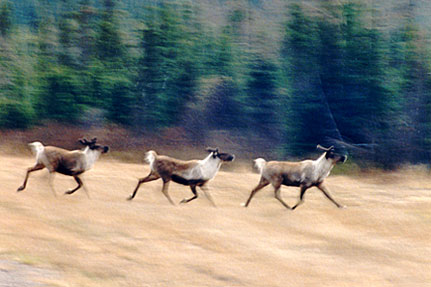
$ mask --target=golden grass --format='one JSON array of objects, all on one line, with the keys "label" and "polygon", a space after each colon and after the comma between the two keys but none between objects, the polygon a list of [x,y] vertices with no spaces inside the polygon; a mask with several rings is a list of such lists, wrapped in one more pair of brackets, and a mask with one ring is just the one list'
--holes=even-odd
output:
[{"label": "golden grass", "polygon": [[[0,158],[0,259],[12,260],[53,271],[55,275],[45,279],[43,272],[30,278],[47,286],[314,286],[431,286],[431,181],[427,172],[422,169],[406,169],[391,173],[363,173],[359,176],[330,176],[327,183],[337,201],[347,205],[348,209],[337,209],[316,189],[307,190],[305,203],[294,211],[285,210],[273,197],[273,191],[269,186],[257,194],[247,210],[239,205],[247,199],[251,189],[257,184],[259,177],[243,164],[238,172],[222,170],[209,185],[211,193],[218,207],[213,209],[204,195],[186,205],[171,206],[160,192],[161,181],[144,184],[132,202],[125,200],[137,184],[137,178],[148,174],[148,165],[125,163],[110,159],[102,159],[83,178],[92,198],[88,200],[82,189],[67,197],[61,193],[75,185],[73,179],[57,174],[54,183],[59,197],[54,198],[49,189],[46,171],[35,172],[31,176],[26,190],[16,194],[15,189],[21,184],[27,167],[33,164],[33,158],[2,154]],[[171,183],[169,189],[175,203],[192,194],[187,187]],[[291,205],[297,200],[298,189],[283,187],[282,196]],[[228,169],[234,170],[235,162]]]}]

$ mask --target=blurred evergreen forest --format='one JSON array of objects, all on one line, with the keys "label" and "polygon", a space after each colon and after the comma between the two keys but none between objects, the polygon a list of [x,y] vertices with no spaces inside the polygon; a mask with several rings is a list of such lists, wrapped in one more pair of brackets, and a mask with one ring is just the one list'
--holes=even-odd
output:
[{"label": "blurred evergreen forest", "polygon": [[390,168],[402,163],[429,163],[431,155],[431,1],[399,0],[364,1],[346,0],[273,1],[255,0],[181,0],[175,1],[153,0],[0,0],[0,129],[24,129],[49,121],[80,124],[89,118],[113,123],[150,135],[168,128],[182,127],[187,136],[198,140],[218,131],[242,135],[252,144],[264,146],[281,154],[299,156],[313,150],[317,143],[325,145],[333,144],[380,166]]}]

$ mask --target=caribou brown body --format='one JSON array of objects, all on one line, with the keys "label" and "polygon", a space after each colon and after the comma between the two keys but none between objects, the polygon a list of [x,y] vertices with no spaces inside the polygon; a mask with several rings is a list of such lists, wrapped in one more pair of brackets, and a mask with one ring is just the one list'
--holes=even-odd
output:
[{"label": "caribou brown body", "polygon": [[193,160],[185,161],[162,155],[158,155],[155,151],[149,151],[146,155],[146,160],[150,165],[151,170],[149,175],[140,179],[135,189],[128,199],[132,200],[135,196],[141,184],[161,178],[163,182],[162,192],[171,204],[174,204],[168,193],[168,185],[171,180],[177,183],[189,186],[193,194],[193,197],[187,199],[183,199],[180,203],[186,203],[198,198],[196,187],[200,187],[213,205],[215,205],[209,193],[206,192],[206,183],[210,180],[215,177],[223,162],[234,160],[234,155],[226,153],[221,153],[216,149],[207,148],[207,150],[210,154],[203,160]]},{"label": "caribou brown body", "polygon": [[[265,186],[272,184],[274,188],[275,198],[284,206],[289,209],[294,209],[303,203],[304,195],[307,189],[314,186],[321,190],[325,196],[339,208],[344,207],[335,201],[324,183],[325,179],[337,162],[344,162],[348,158],[344,155],[335,154],[333,145],[329,148],[325,148],[318,145],[318,149],[325,151],[317,160],[306,160],[299,162],[294,162],[272,161],[267,162],[262,158],[255,159],[255,164],[260,172],[261,176],[259,183],[252,191],[247,201],[244,205],[246,208],[255,194]],[[299,201],[292,208],[283,201],[280,196],[280,189],[281,185],[290,186],[295,186],[300,187],[300,192]]]},{"label": "caribou brown body", "polygon": [[[25,190],[30,173],[44,168],[48,169],[50,175],[49,180],[50,186],[55,196],[56,194],[54,189],[52,186],[53,174],[56,172],[66,175],[72,176],[78,184],[76,188],[66,191],[65,194],[71,194],[83,186],[83,182],[78,176],[92,167],[102,153],[106,153],[109,149],[109,147],[96,144],[96,137],[90,141],[84,139],[80,139],[79,142],[85,146],[85,150],[75,150],[71,151],[52,146],[45,146],[39,142],[34,142],[29,144],[36,157],[36,164],[32,167],[27,169],[27,172],[23,184],[16,190],[19,191]],[[88,197],[89,196],[88,191],[84,187]]]}]

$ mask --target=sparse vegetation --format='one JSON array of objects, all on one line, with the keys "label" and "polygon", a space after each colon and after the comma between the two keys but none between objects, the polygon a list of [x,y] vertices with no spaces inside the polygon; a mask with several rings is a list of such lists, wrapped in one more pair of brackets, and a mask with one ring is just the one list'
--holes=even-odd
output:
[{"label": "sparse vegetation", "polygon": [[[431,185],[426,169],[404,169],[398,172],[363,173],[360,177],[330,176],[326,181],[334,196],[347,205],[347,209],[337,209],[314,187],[307,192],[305,205],[291,213],[273,199],[273,190],[269,188],[256,195],[257,199],[250,210],[240,207],[259,178],[259,174],[251,172],[251,167],[233,172],[220,171],[218,175],[209,185],[218,208],[213,208],[203,196],[184,206],[172,207],[160,193],[161,183],[156,181],[143,186],[140,195],[133,202],[125,201],[141,175],[149,172],[149,165],[124,163],[109,159],[101,159],[84,179],[92,192],[92,201],[82,192],[69,196],[51,197],[46,172],[35,173],[31,187],[19,194],[15,192],[25,172],[22,167],[33,164],[34,158],[1,154],[0,186],[0,258],[24,263],[43,268],[44,272],[30,274],[29,279],[51,286],[155,286],[167,284],[171,286],[261,286],[310,285],[338,286],[355,285],[386,286],[390,277],[393,286],[420,285],[431,280],[428,268],[430,264],[429,241],[431,234],[429,193]],[[170,193],[175,203],[192,194],[187,186],[170,184]],[[281,197],[289,204],[296,203],[299,191],[295,188],[282,187]],[[75,186],[75,182],[69,177],[57,175],[54,185],[57,190]]]}]

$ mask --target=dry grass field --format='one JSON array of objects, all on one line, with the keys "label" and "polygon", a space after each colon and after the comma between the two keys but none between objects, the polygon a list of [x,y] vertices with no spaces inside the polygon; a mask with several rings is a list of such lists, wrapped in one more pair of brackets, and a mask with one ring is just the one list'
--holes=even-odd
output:
[{"label": "dry grass field", "polygon": [[[101,160],[82,177],[90,192],[90,200],[82,189],[69,196],[62,195],[64,191],[76,184],[71,177],[56,175],[54,183],[58,196],[54,197],[49,188],[47,170],[32,173],[26,190],[19,193],[15,191],[21,184],[27,167],[33,165],[33,158],[2,154],[0,160],[0,286],[182,286],[431,286],[431,175],[420,169],[408,169],[392,173],[378,174],[364,173],[350,177],[337,175],[329,176],[327,183],[337,201],[346,205],[348,209],[338,209],[315,188],[307,191],[304,204],[294,211],[286,210],[273,196],[272,188],[268,187],[257,194],[247,209],[240,207],[258,181],[259,175],[244,167],[236,172],[222,170],[208,186],[218,207],[213,209],[204,195],[186,205],[171,206],[160,191],[161,181],[144,184],[133,201],[125,200],[137,184],[137,178],[147,174],[149,165],[124,163],[108,159]],[[175,203],[192,194],[188,188],[171,182],[169,189]],[[296,202],[299,189],[282,187],[282,197],[290,204]]]}]

